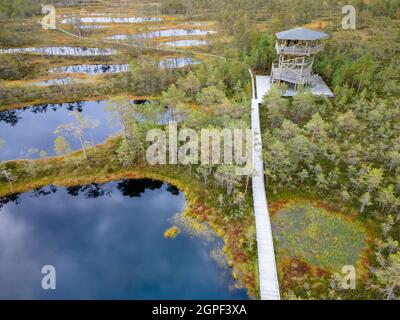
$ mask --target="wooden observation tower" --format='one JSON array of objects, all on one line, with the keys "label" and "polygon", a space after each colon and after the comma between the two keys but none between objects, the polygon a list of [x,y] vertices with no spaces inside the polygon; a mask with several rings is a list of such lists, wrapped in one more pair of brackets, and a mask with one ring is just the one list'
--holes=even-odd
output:
[{"label": "wooden observation tower", "polygon": [[324,50],[324,45],[321,41],[329,36],[328,34],[300,27],[276,33],[277,40],[275,46],[279,58],[279,62],[272,65],[272,72],[270,78],[270,83],[282,82],[286,83],[293,94],[287,95],[294,95],[298,88],[306,88],[304,87],[314,88],[318,93],[318,87],[324,86],[330,91],[322,94],[328,96],[332,94],[329,89],[320,77],[312,74],[312,68],[316,54]]}]

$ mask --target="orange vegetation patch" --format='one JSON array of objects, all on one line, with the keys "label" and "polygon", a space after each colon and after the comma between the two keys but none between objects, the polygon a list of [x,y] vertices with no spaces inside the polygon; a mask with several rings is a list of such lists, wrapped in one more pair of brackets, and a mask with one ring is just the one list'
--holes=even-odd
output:
[{"label": "orange vegetation patch", "polygon": [[325,28],[329,23],[326,21],[320,20],[318,20],[304,25],[305,29],[306,28],[317,30],[321,30]]},{"label": "orange vegetation patch", "polygon": [[286,258],[281,261],[281,270],[280,274],[281,282],[281,287],[282,291],[291,290],[298,287],[300,282],[303,282],[307,279],[317,279],[322,282],[328,280],[330,276],[329,273],[322,269],[313,267],[300,259],[294,258]]},{"label": "orange vegetation patch", "polygon": [[274,201],[268,204],[268,207],[271,218],[273,216],[282,209],[287,206],[289,201],[287,200],[280,200],[278,201]]}]

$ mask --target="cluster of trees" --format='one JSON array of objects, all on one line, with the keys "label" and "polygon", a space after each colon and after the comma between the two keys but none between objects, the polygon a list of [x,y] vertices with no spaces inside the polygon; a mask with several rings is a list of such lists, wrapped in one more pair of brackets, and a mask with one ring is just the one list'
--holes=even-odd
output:
[{"label": "cluster of trees", "polygon": [[[400,57],[398,41],[398,20],[400,16],[400,2],[391,0],[324,1],[304,0],[292,1],[289,7],[284,0],[273,0],[262,3],[255,2],[257,11],[245,1],[225,2],[225,6],[217,16],[222,34],[227,35],[232,41],[215,46],[225,55],[245,61],[253,69],[267,73],[272,63],[276,58],[274,32],[294,27],[317,20],[321,22],[319,28],[335,35],[327,41],[326,49],[316,60],[315,69],[334,90],[336,100],[318,99],[304,92],[291,99],[281,97],[284,87],[274,86],[265,100],[261,109],[262,114],[265,173],[269,191],[276,193],[289,190],[306,192],[356,209],[363,215],[385,221],[393,215],[393,232],[378,246],[377,261],[371,273],[371,282],[363,294],[357,289],[358,298],[366,297],[395,298],[399,296],[399,278],[395,276],[398,272],[399,264],[398,242],[400,238],[399,228],[400,190],[400,148],[398,119],[400,113],[398,95]],[[341,7],[349,3],[357,8],[357,31],[344,31],[341,27]],[[268,20],[268,30],[261,33],[254,20]],[[332,288],[329,298],[346,297],[347,292],[338,292]],[[245,5],[236,8],[238,2]]]},{"label": "cluster of trees", "polygon": [[[125,86],[129,92],[133,92],[137,95],[145,95],[158,94],[167,89],[170,85],[175,83],[187,73],[189,69],[163,68],[159,65],[161,60],[147,56],[143,56],[137,60],[134,60],[130,65],[128,77],[125,75],[121,75],[114,80],[115,86],[120,88]],[[241,90],[249,81],[249,77],[246,65],[240,62],[236,61],[222,59],[220,60],[214,60],[204,61],[200,66],[196,67],[194,71],[200,87],[215,85],[219,84],[221,88],[227,91],[228,95],[233,95],[236,91]]]},{"label": "cluster of trees", "polygon": [[[282,98],[281,93],[285,88],[274,86],[269,95],[265,97],[262,109],[264,159],[265,163],[265,173],[269,191],[277,193],[286,190],[298,191],[318,195],[324,199],[340,203],[340,207],[356,207],[360,214],[384,222],[391,217],[393,224],[398,226],[400,205],[400,128],[398,124],[400,109],[398,98],[366,98],[366,92],[359,94],[353,102],[318,99],[308,93],[300,93],[292,99]],[[399,296],[399,280],[395,275],[399,267],[399,256],[398,243],[400,236],[398,228],[379,246],[377,263],[372,274],[376,290],[377,297],[392,298]]]},{"label": "cluster of trees", "polygon": [[162,68],[160,65],[160,59],[149,56],[143,56],[136,60],[132,61],[130,65],[128,77],[125,75],[121,75],[124,79],[128,89],[139,95],[147,95],[156,94],[167,88],[171,84],[177,81],[181,71],[170,68]]},{"label": "cluster of trees", "polygon": [[8,18],[27,17],[40,13],[41,8],[39,0],[0,0],[0,21]]},{"label": "cluster of trees", "polygon": [[290,100],[280,97],[282,88],[276,86],[264,100],[264,140],[266,172],[270,187],[276,190],[283,188],[301,188],[326,196],[339,197],[342,202],[352,204],[359,208],[360,213],[382,216],[388,213],[396,212],[400,207],[400,148],[398,120],[400,109],[396,100],[384,99],[366,99],[365,94],[361,94],[355,103],[335,104],[328,100],[316,100],[310,93],[302,93]]},{"label": "cluster of trees", "polygon": [[34,101],[78,101],[82,99],[82,97],[87,96],[105,95],[112,94],[116,92],[120,92],[124,88],[119,88],[113,82],[107,82],[104,86],[100,86],[95,88],[89,84],[76,84],[57,86],[57,90],[55,92],[54,87],[38,87],[34,86],[18,87],[6,87],[2,84],[0,78],[0,107],[7,105],[18,104],[28,104]]},{"label": "cluster of trees", "polygon": [[339,15],[341,8],[345,5],[353,5],[357,8],[358,12],[366,16],[379,17],[388,17],[393,18],[398,17],[399,11],[399,4],[397,0],[373,0],[369,1],[361,0],[352,0],[348,1],[338,0],[328,0],[322,2],[318,0],[295,0],[291,1],[289,6],[287,1],[283,0],[232,0],[228,1],[222,0],[209,1],[205,0],[160,0],[161,4],[161,12],[167,14],[185,14],[190,16],[194,14],[217,18],[232,15],[239,11],[248,15],[257,20],[261,20],[272,19],[273,21],[278,20],[285,24],[303,24],[309,22],[313,19],[320,17],[325,17],[334,14]]},{"label": "cluster of trees", "polygon": [[384,299],[391,300],[398,300],[400,296],[400,247],[399,242],[393,239],[391,235],[394,226],[396,222],[396,218],[391,215],[388,215],[382,224],[382,228],[383,240],[379,241],[377,247],[376,256],[377,266],[373,267],[371,271],[373,277],[369,282],[371,288],[377,291]]},{"label": "cluster of trees", "polygon": [[[250,119],[249,104],[249,76],[245,65],[236,61],[222,60],[216,61],[212,60],[204,62],[192,71],[187,73],[181,72],[174,76],[181,75],[176,82],[159,80],[164,76],[157,77],[162,71],[157,62],[141,60],[137,63],[132,65],[131,74],[127,76],[126,86],[135,88],[135,93],[159,93],[160,88],[167,87],[160,94],[160,101],[148,102],[143,105],[136,105],[126,96],[116,95],[110,100],[106,109],[110,114],[111,122],[118,122],[122,127],[122,138],[117,151],[117,159],[122,166],[130,166],[145,162],[146,151],[150,144],[146,140],[146,134],[150,129],[158,128],[166,123],[161,120],[167,115],[169,121],[178,121],[179,128],[190,128],[195,130],[200,134],[201,129],[249,128]],[[218,199],[218,205],[222,206],[236,218],[248,213],[248,189],[249,177],[245,178],[236,175],[236,165],[230,165],[216,166],[211,164],[206,166],[198,165],[191,165],[187,167],[188,173],[207,183],[213,183],[223,191]],[[56,154],[62,156],[78,168],[84,163],[91,163],[88,148],[93,147],[86,138],[88,129],[94,128],[96,124],[86,118],[80,113],[76,111],[71,113],[74,121],[59,126],[55,132],[58,135],[54,142],[54,149]],[[39,171],[37,163],[27,160],[24,165],[25,176],[36,177]],[[82,153],[72,155],[71,141],[79,142]],[[2,172],[2,180],[12,176],[12,170]],[[35,157],[43,158],[48,155],[36,150]],[[156,77],[152,80],[153,72],[156,72]],[[234,200],[228,200],[232,196]],[[109,86],[114,87],[114,83]]]},{"label": "cluster of trees", "polygon": [[[398,32],[398,28],[395,20],[386,20],[385,25],[377,25],[371,22],[371,27],[362,31],[362,33],[344,32],[343,31],[328,41],[326,48],[323,54],[319,56],[315,64],[315,71],[322,75],[329,84],[335,89],[335,93],[339,95],[347,91],[347,96],[353,96],[360,93],[365,89],[371,94],[387,95],[396,96],[398,92],[398,84],[400,69],[400,57],[398,53],[400,49],[396,36]],[[363,33],[368,33],[368,41],[363,40]]]},{"label": "cluster of trees", "polygon": [[[220,62],[205,62],[197,69],[180,78],[175,84],[171,84],[161,95],[161,101],[157,103],[151,103],[138,107],[133,107],[130,101],[125,97],[118,97],[111,100],[108,109],[121,124],[123,128],[123,140],[118,151],[120,162],[125,165],[130,165],[144,158],[148,145],[145,139],[147,130],[159,126],[159,119],[168,107],[169,120],[178,121],[179,128],[190,128],[200,132],[201,129],[248,128],[249,124],[248,95],[244,90],[242,82],[247,80],[244,66],[233,62],[222,61]],[[228,194],[234,197],[235,201],[227,201],[227,197],[222,195],[219,199],[220,205],[232,207],[232,215],[238,217],[246,213],[248,208],[244,193],[248,190],[241,190],[245,181],[242,177],[236,175],[234,165],[215,166],[210,164],[206,166],[198,165],[188,166],[189,174],[193,174],[206,183],[212,182],[225,189]]]},{"label": "cluster of trees", "polygon": [[[256,70],[269,72],[272,62],[276,59],[274,34],[279,31],[303,25],[310,22],[320,21],[319,29],[325,29],[330,33],[337,31],[341,32],[341,36],[336,35],[335,40],[331,40],[324,55],[320,56],[316,64],[317,70],[322,73],[327,81],[338,87],[345,83],[349,87],[359,91],[365,88],[384,93],[395,91],[395,76],[399,71],[399,46],[396,37],[398,33],[396,18],[400,18],[400,3],[395,0],[382,0],[366,1],[362,0],[348,1],[331,0],[322,2],[317,0],[292,0],[289,7],[286,0],[258,1],[237,1],[214,1],[209,4],[209,8],[218,8],[215,18],[219,21],[220,33],[229,37],[231,41],[216,45],[217,50],[225,56],[240,59]],[[355,6],[357,11],[357,32],[343,32],[341,21],[342,17],[341,8],[349,4]],[[260,32],[260,27],[254,22],[258,20],[267,22],[268,26],[266,32]],[[364,41],[367,36],[370,41]]]},{"label": "cluster of trees", "polygon": [[369,1],[357,0],[353,0],[348,3],[355,6],[361,16],[365,16],[375,18],[380,17],[399,18],[400,16],[400,3],[395,0],[373,0]]},{"label": "cluster of trees", "polygon": [[[39,40],[44,35],[38,31],[42,27],[33,19],[26,19],[33,16],[41,14],[41,5],[39,0],[0,0],[0,46],[5,47],[29,46]],[[24,23],[22,23],[21,19],[25,19]]]}]

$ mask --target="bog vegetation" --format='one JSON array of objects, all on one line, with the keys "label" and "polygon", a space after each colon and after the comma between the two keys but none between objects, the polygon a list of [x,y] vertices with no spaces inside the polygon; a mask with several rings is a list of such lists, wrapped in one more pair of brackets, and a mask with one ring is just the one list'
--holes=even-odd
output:
[{"label": "bog vegetation", "polygon": [[[320,298],[393,299],[400,297],[400,224],[400,123],[399,83],[400,73],[400,4],[397,0],[343,1],[296,0],[287,5],[287,0],[237,0],[227,1],[163,0],[155,9],[149,1],[140,8],[142,13],[156,12],[187,21],[215,21],[218,34],[207,48],[195,49],[225,57],[218,59],[199,56],[201,64],[181,69],[162,69],[159,62],[164,53],[120,48],[121,52],[117,57],[101,57],[101,62],[126,61],[130,64],[129,72],[105,76],[104,80],[92,85],[41,88],[10,86],[9,81],[33,79],[47,67],[62,64],[63,58],[0,54],[0,110],[11,109],[21,104],[84,99],[90,97],[111,96],[108,108],[111,117],[123,126],[122,136],[106,145],[113,150],[108,154],[100,147],[88,147],[84,131],[91,124],[78,115],[76,124],[67,124],[59,128],[55,148],[60,158],[36,161],[3,162],[0,171],[0,194],[5,195],[50,182],[52,177],[71,171],[75,177],[85,171],[91,173],[100,166],[103,179],[121,171],[125,172],[144,165],[147,130],[159,126],[157,119],[167,106],[181,127],[197,129],[206,128],[249,128],[250,88],[249,67],[260,73],[269,73],[272,62],[276,59],[274,32],[301,25],[323,30],[331,35],[324,52],[316,59],[315,68],[334,91],[335,99],[320,99],[304,91],[293,98],[281,98],[282,86],[274,86],[261,107],[265,169],[268,193],[272,200],[288,201],[297,198],[320,200],[355,221],[354,226],[330,211],[296,205],[277,215],[277,245],[288,253],[280,256],[278,262],[284,297],[308,299]],[[194,181],[199,185],[212,185],[211,192],[198,190],[206,203],[216,208],[219,216],[212,219],[218,227],[224,225],[232,260],[241,281],[257,295],[255,266],[257,253],[248,178],[235,176],[233,165],[211,166],[199,165],[158,170],[176,170],[177,180]],[[13,47],[44,44],[45,40],[38,37],[36,21],[39,8],[35,1],[0,1],[0,47]],[[355,264],[363,264],[363,276],[356,290],[341,290],[332,272],[349,259]],[[341,29],[341,6],[352,3],[357,9],[357,30]],[[159,101],[139,107],[131,103],[131,96],[150,96]],[[83,152],[71,153],[69,142],[71,138],[80,140]],[[59,45],[76,41],[49,30]],[[92,1],[56,1],[58,5],[73,6]],[[335,246],[324,245],[325,238],[332,238]],[[173,236],[176,230],[170,229],[165,236]],[[1,137],[0,146],[7,142],[7,137]],[[367,258],[363,251],[365,246],[369,248]],[[341,239],[334,237],[339,228]],[[23,17],[28,23],[18,24]],[[304,240],[302,247],[294,244]],[[368,231],[358,228],[361,223]],[[127,3],[117,2],[117,7]]]}]

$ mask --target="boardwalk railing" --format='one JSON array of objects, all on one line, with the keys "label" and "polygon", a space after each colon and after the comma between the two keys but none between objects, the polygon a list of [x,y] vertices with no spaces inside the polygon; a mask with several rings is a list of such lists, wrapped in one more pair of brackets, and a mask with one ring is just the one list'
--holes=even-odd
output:
[{"label": "boardwalk railing", "polygon": [[252,183],[254,210],[256,226],[258,253],[258,262],[260,289],[260,295],[262,300],[280,300],[279,284],[277,274],[271,224],[269,215],[264,182],[264,167],[262,157],[262,144],[258,101],[256,98],[256,94],[254,77],[250,69],[249,71],[252,79],[252,99],[251,116],[253,140],[253,165],[255,173],[252,179]]}]

